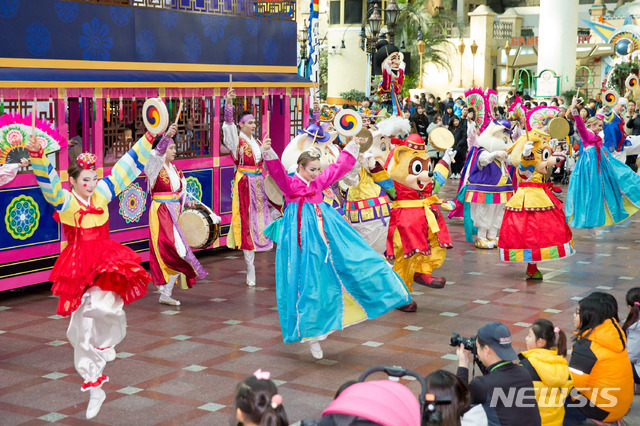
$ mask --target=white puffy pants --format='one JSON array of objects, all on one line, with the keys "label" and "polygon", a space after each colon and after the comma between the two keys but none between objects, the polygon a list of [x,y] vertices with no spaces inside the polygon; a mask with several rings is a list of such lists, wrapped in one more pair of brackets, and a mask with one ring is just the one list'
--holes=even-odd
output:
[{"label": "white puffy pants", "polygon": [[475,225],[478,229],[478,233],[477,237],[481,239],[488,239],[497,238],[501,225],[504,213],[505,203],[497,204],[471,203],[470,209],[471,217]]},{"label": "white puffy pants", "polygon": [[100,387],[105,378],[102,377],[106,361],[101,354],[101,349],[106,349],[121,342],[126,334],[126,318],[123,308],[123,302],[120,296],[110,291],[104,291],[97,287],[90,287],[83,296],[81,305],[72,313],[70,323],[67,332],[67,337],[74,349],[74,366],[85,382],[82,389],[84,391],[91,388]]}]

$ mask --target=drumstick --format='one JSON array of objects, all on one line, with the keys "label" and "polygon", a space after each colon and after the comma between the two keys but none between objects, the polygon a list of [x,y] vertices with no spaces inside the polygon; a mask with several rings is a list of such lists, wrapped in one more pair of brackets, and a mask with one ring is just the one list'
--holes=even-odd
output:
[{"label": "drumstick", "polygon": [[268,109],[267,112],[265,127],[266,128],[265,137],[266,139],[266,135],[268,135],[270,131],[270,112]]},{"label": "drumstick", "polygon": [[181,112],[183,107],[183,103],[182,98],[179,105],[178,111],[174,124],[178,124],[179,118],[180,120]]},{"label": "drumstick", "polygon": [[229,74],[229,90],[233,89],[232,88],[232,74]]},{"label": "drumstick", "polygon": [[32,112],[32,135],[35,135],[36,115],[37,115],[37,100],[35,97],[33,101]]}]

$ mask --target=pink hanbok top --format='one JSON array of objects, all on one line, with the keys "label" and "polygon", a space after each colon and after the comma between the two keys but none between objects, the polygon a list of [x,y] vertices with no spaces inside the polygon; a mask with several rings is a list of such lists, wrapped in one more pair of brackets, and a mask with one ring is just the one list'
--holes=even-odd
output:
[{"label": "pink hanbok top", "polygon": [[359,148],[355,143],[351,142],[341,151],[336,163],[330,164],[311,182],[307,181],[296,172],[294,176],[288,176],[284,167],[273,150],[268,151],[264,154],[267,170],[283,193],[287,204],[294,202],[298,203],[307,202],[314,204],[318,204],[324,201],[324,197],[322,191],[342,178],[354,167]]}]

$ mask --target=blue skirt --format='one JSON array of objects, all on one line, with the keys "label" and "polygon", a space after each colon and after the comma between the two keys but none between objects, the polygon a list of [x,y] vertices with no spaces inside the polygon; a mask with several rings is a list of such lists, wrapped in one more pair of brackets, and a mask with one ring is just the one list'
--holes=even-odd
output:
[{"label": "blue skirt", "polygon": [[[609,154],[605,148],[592,146],[583,150],[571,175],[567,195],[565,214],[569,225],[573,228],[587,228],[607,226],[624,221],[640,209],[640,177],[629,167]],[[598,162],[598,149],[600,153],[600,161]]]},{"label": "blue skirt", "polygon": [[373,319],[393,309],[409,303],[411,298],[401,278],[393,271],[380,254],[376,253],[335,209],[324,203],[317,204],[303,203],[302,207],[299,246],[297,218],[299,203],[291,203],[286,207],[280,226],[276,256],[276,283],[278,310],[284,342],[288,343],[321,337],[330,332],[367,319]]}]

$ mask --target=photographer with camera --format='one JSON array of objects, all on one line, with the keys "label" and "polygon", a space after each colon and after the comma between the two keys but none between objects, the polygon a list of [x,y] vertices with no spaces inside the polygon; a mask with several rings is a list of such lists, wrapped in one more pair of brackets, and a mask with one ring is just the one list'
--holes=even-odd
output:
[{"label": "photographer with camera", "polygon": [[469,365],[472,360],[478,365],[485,375],[473,379],[469,384],[472,404],[482,404],[490,426],[516,425],[521,426],[537,426],[541,424],[541,419],[537,404],[532,380],[528,371],[520,366],[512,362],[518,358],[511,345],[511,335],[509,329],[503,324],[499,322],[491,322],[480,328],[474,341],[475,345],[471,343],[473,339],[460,337],[454,334],[451,344],[457,347],[458,365],[457,376],[468,384]]}]

